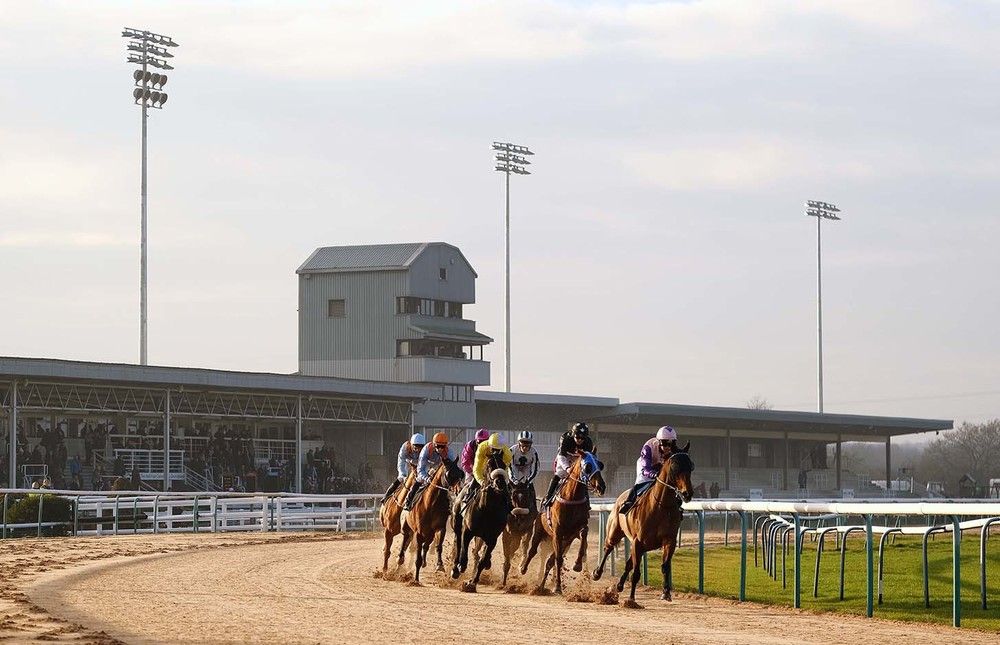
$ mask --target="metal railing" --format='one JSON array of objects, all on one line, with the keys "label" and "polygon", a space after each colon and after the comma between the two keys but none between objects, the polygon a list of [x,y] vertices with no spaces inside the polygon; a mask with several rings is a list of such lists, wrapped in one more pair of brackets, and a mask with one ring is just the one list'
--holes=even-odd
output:
[{"label": "metal railing", "polygon": [[[115,458],[121,458],[124,465],[126,476],[131,472],[134,467],[138,468],[144,479],[163,479],[164,471],[164,450],[158,450],[123,448],[115,448],[114,453]],[[168,467],[170,480],[184,480],[185,476],[184,469],[184,450],[170,450]]]},{"label": "metal railing", "polygon": [[[722,514],[726,517],[728,542],[728,515],[735,513],[740,521],[740,578],[738,596],[740,601],[746,600],[746,583],[748,532],[752,527],[754,558],[756,566],[758,542],[762,549],[764,567],[769,576],[777,580],[777,563],[780,553],[783,584],[789,536],[793,541],[793,606],[801,608],[801,559],[804,537],[811,533],[817,535],[819,551],[822,545],[822,536],[831,531],[838,533],[841,552],[841,599],[843,599],[844,553],[847,537],[853,532],[863,532],[865,536],[866,568],[866,613],[870,618],[874,612],[876,583],[874,538],[880,534],[880,562],[885,538],[894,534],[916,533],[925,535],[924,547],[925,603],[927,598],[926,534],[952,532],[952,567],[953,571],[952,622],[958,628],[961,624],[961,540],[963,530],[980,530],[980,578],[981,606],[986,609],[986,551],[990,525],[1000,524],[1000,502],[989,500],[900,501],[876,499],[844,501],[701,500],[684,503],[683,508],[695,516],[698,527],[698,593],[704,593],[705,533],[705,514]],[[946,523],[925,527],[877,526],[873,520],[875,516],[900,518],[904,517],[947,518]],[[614,504],[599,503],[590,505],[603,523]],[[862,517],[865,523],[856,525],[842,524],[841,518]],[[837,523],[832,527],[824,525],[831,520]]]},{"label": "metal railing", "polygon": [[[1,537],[6,538],[16,532],[33,532],[40,537],[44,528],[61,527],[68,533],[76,536],[194,532],[321,530],[346,531],[374,531],[378,523],[377,504],[381,494],[331,495],[305,495],[282,493],[258,494],[224,493],[148,493],[131,491],[91,493],[29,489],[0,489],[3,500]],[[6,523],[8,500],[15,495],[33,495],[39,497],[38,522],[14,524]],[[57,497],[70,501],[71,517],[63,521],[42,522],[45,500]]]}]

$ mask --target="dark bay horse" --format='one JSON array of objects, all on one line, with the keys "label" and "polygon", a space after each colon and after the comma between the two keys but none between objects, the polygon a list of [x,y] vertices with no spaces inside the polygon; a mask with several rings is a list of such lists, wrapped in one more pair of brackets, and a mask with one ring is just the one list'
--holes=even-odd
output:
[{"label": "dark bay horse", "polygon": [[490,472],[482,488],[469,502],[463,513],[455,512],[453,522],[455,538],[455,554],[452,571],[452,578],[457,578],[467,569],[470,545],[474,538],[480,538],[485,545],[485,551],[478,563],[471,585],[478,584],[482,571],[491,567],[491,556],[497,541],[507,523],[510,505],[509,477],[505,469],[497,468]]},{"label": "dark bay horse", "polygon": [[[393,540],[396,535],[400,534],[402,530],[401,521],[401,514],[403,510],[403,503],[409,490],[415,483],[415,473],[411,471],[404,482],[397,490],[394,495],[380,507],[380,520],[384,530],[384,537],[385,541],[383,571],[387,570]],[[401,549],[399,556],[399,564],[403,563],[406,549]]]},{"label": "dark bay horse", "polygon": [[538,516],[537,506],[533,486],[529,482],[523,481],[512,486],[511,494],[513,507],[502,535],[502,547],[504,556],[502,586],[506,585],[514,553],[520,551],[522,560],[525,559],[532,531]]},{"label": "dark bay horse", "polygon": [[526,574],[530,561],[537,553],[539,545],[546,538],[550,539],[553,553],[547,559],[540,586],[544,587],[549,572],[554,565],[556,569],[556,593],[562,594],[562,572],[565,555],[573,541],[579,537],[582,541],[578,564],[581,569],[586,556],[586,530],[590,515],[589,490],[595,490],[600,496],[607,489],[602,476],[600,463],[593,454],[588,452],[576,460],[570,468],[568,477],[559,490],[551,506],[540,514],[535,524],[527,557],[522,562],[520,572],[522,576]]},{"label": "dark bay horse", "polygon": [[608,519],[606,540],[600,565],[593,573],[593,579],[598,580],[602,575],[607,558],[622,538],[627,537],[632,542],[631,555],[625,564],[624,571],[616,586],[619,592],[623,590],[626,578],[632,572],[630,599],[634,604],[636,588],[640,577],[642,555],[655,548],[662,547],[663,600],[671,601],[670,574],[671,562],[676,546],[677,533],[683,516],[681,506],[683,501],[690,501],[693,491],[691,480],[694,465],[687,452],[678,452],[671,455],[663,465],[658,476],[651,487],[627,514],[622,514],[617,511],[628,496],[627,490],[617,498],[614,508]]},{"label": "dark bay horse", "polygon": [[426,565],[426,555],[436,536],[437,564],[439,572],[444,570],[442,555],[444,537],[450,513],[450,492],[464,479],[464,473],[453,460],[444,459],[442,463],[435,471],[427,487],[414,502],[410,510],[404,513],[402,523],[403,541],[400,558],[411,540],[415,538],[416,548],[414,580],[419,583],[420,568]]}]

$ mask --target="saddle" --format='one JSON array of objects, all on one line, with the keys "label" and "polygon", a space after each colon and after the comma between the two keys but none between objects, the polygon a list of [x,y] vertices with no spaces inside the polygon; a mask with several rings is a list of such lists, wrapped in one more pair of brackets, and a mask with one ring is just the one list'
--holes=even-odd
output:
[{"label": "saddle", "polygon": [[623,511],[619,511],[623,514],[628,514],[631,510],[637,506],[642,497],[650,491],[655,481],[650,481],[639,484],[635,486],[635,492],[634,501]]}]

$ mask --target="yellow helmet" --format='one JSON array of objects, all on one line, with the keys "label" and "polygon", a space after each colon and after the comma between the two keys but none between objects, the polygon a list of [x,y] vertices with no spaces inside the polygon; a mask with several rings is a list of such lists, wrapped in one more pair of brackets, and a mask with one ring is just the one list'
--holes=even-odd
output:
[{"label": "yellow helmet", "polygon": [[494,450],[499,450],[503,448],[503,444],[500,437],[499,433],[493,433],[487,441],[487,445]]}]

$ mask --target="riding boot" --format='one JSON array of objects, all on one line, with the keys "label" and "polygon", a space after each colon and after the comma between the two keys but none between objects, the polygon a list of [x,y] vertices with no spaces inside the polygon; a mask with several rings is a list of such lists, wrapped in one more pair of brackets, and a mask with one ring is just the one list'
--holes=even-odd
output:
[{"label": "riding boot", "polygon": [[402,482],[401,480],[397,479],[390,485],[380,502],[380,505],[384,505],[398,489]]},{"label": "riding boot", "polygon": [[415,483],[409,491],[403,506],[404,510],[410,510],[415,499],[417,495],[423,488],[422,484]]},{"label": "riding boot", "polygon": [[619,510],[619,513],[624,514],[628,512],[632,507],[635,503],[637,498],[637,493],[638,485],[632,487],[627,498],[623,503]]},{"label": "riding boot", "polygon": [[553,475],[547,492],[542,502],[542,508],[548,507],[553,501],[560,479],[558,475]]}]

